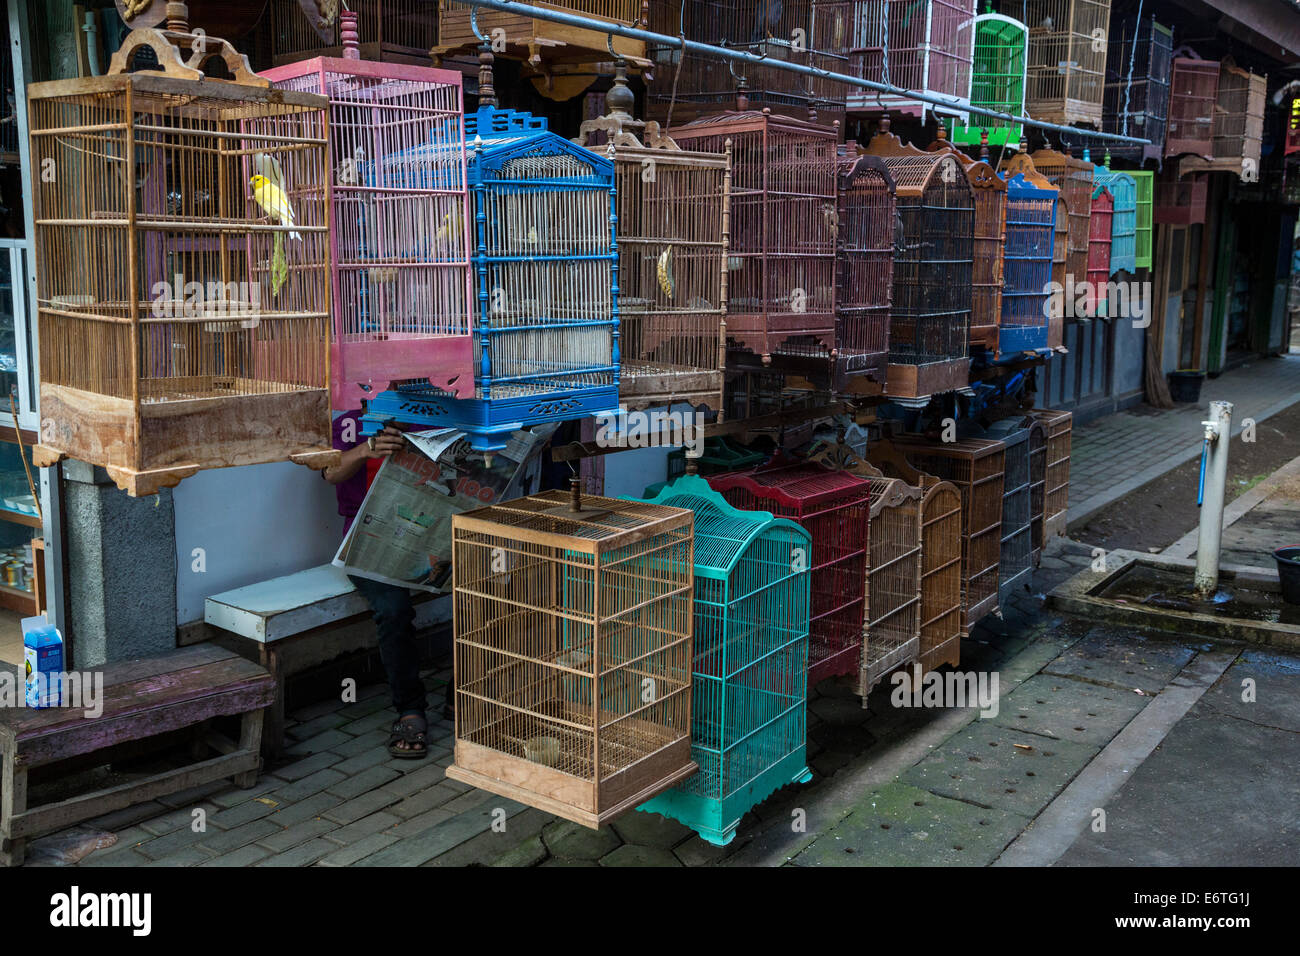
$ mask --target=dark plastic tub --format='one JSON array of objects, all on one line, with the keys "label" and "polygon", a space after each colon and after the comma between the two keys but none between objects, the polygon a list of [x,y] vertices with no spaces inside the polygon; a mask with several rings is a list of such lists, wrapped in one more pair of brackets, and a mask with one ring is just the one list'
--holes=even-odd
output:
[{"label": "dark plastic tub", "polygon": [[1204,378],[1204,373],[1198,370],[1176,370],[1168,375],[1171,396],[1174,402],[1185,403],[1198,403],[1201,389]]},{"label": "dark plastic tub", "polygon": [[1300,546],[1291,546],[1277,549],[1273,552],[1278,568],[1281,596],[1286,603],[1300,605]]}]

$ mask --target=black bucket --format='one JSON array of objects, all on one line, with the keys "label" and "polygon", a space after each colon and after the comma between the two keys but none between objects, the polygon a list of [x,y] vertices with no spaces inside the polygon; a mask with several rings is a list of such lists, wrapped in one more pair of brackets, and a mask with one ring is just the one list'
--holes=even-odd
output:
[{"label": "black bucket", "polygon": [[1278,568],[1281,595],[1283,600],[1289,604],[1300,605],[1300,546],[1291,546],[1277,549],[1273,552]]},{"label": "black bucket", "polygon": [[1178,370],[1168,374],[1171,397],[1174,402],[1183,403],[1195,403],[1199,402],[1201,386],[1204,379],[1204,373],[1198,370]]}]

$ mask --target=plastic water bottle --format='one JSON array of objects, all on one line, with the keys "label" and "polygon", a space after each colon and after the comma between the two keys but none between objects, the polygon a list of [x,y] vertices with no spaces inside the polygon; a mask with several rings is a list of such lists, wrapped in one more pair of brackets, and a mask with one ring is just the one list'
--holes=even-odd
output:
[{"label": "plastic water bottle", "polygon": [[56,628],[50,625],[45,614],[22,619],[21,624],[24,643],[25,665],[25,699],[27,707],[38,708],[58,707],[62,705],[62,675],[64,671],[64,640]]}]

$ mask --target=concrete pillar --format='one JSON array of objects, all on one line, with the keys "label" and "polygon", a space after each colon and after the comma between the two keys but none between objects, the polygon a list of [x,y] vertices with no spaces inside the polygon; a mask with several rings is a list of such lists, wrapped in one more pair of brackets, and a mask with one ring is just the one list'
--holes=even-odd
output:
[{"label": "concrete pillar", "polygon": [[68,566],[67,638],[73,666],[83,669],[132,658],[162,654],[175,648],[177,622],[175,516],[171,489],[165,489],[155,496],[133,499],[117,488],[102,469],[77,461],[64,462],[64,516]]}]

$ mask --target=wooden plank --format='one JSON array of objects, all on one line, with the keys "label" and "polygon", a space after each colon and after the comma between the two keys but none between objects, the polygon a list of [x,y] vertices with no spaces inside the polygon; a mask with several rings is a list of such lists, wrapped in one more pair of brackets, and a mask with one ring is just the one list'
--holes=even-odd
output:
[{"label": "wooden plank", "polygon": [[369,607],[364,597],[358,593],[343,569],[330,565],[322,565],[289,575],[271,579],[209,596],[205,602],[205,620],[213,625],[260,642],[273,641],[366,612]]}]

